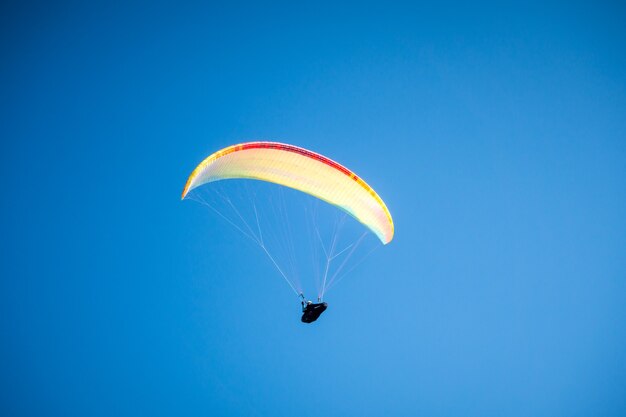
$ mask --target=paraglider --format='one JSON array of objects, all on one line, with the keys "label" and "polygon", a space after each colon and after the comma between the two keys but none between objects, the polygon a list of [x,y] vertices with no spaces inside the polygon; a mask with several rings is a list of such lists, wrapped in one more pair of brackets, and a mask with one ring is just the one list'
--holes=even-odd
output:
[{"label": "paraglider", "polygon": [[303,303],[303,312],[301,320],[304,323],[311,323],[317,320],[322,313],[326,310],[328,305],[326,302],[318,303],[313,303],[309,300],[305,306]]},{"label": "paraglider", "polygon": [[[319,251],[321,258],[321,266],[315,265],[312,269],[318,270],[316,280],[318,287],[318,303],[302,303],[303,311],[302,322],[311,323],[318,319],[328,306],[322,299],[326,290],[340,280],[351,270],[349,262],[357,251],[363,248],[366,234],[374,235],[379,246],[388,244],[393,238],[394,226],[390,213],[382,199],[363,179],[342,165],[320,154],[288,144],[258,141],[229,146],[209,156],[196,167],[188,178],[182,193],[182,199],[191,196],[193,190],[216,189],[215,183],[242,179],[247,188],[249,183],[269,183],[304,193],[339,209],[334,212],[347,214],[334,222],[325,235],[323,227],[316,223],[317,210],[306,210],[309,217],[303,222],[289,222],[290,211],[285,204],[283,194],[278,198],[269,198],[270,203],[277,206],[268,211],[280,219],[272,223],[264,219],[258,199],[263,192],[253,192],[249,198],[251,209],[248,221],[243,210],[226,192],[216,192],[215,201],[222,202],[227,209],[232,211],[230,218],[211,201],[199,195],[193,199],[205,204],[260,247],[295,293],[301,294],[301,285],[298,281],[301,275],[293,265],[298,257],[294,255],[294,241],[301,239],[303,233],[295,234],[292,230],[292,224],[299,225],[307,223],[310,230],[310,241],[318,247],[304,254],[314,258]],[[346,215],[351,216],[366,229],[347,243],[341,242],[338,235],[346,220]],[[271,245],[272,232],[277,234],[276,243]],[[282,250],[285,254],[281,260],[275,253]]]},{"label": "paraglider", "polygon": [[318,303],[314,303],[309,300],[305,302],[305,298],[303,294],[299,294],[302,298],[301,304],[303,313],[301,319],[302,323],[311,323],[317,320],[323,312],[327,309],[328,305],[326,302],[321,302],[318,298]]}]

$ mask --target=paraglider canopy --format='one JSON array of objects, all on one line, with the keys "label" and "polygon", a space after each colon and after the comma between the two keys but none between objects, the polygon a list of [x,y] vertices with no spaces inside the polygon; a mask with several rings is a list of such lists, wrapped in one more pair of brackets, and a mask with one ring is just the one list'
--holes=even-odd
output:
[{"label": "paraglider canopy", "polygon": [[189,177],[182,194],[183,200],[192,189],[207,183],[227,179],[243,178],[260,180],[275,183],[307,193],[338,207],[348,213],[372,231],[384,245],[392,240],[394,233],[394,225],[390,214],[384,202],[372,188],[360,177],[340,164],[326,157],[311,151],[291,145],[274,142],[249,142],[227,147],[211,155],[199,164]]}]

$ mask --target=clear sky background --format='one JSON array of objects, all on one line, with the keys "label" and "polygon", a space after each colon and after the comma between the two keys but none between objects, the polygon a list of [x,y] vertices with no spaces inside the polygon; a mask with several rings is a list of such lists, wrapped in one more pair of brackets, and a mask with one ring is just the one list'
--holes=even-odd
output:
[{"label": "clear sky background", "polygon": [[[3,193],[0,204],[0,414],[7,416],[594,416],[624,416],[626,409],[626,10],[616,2],[526,4],[476,3],[400,4],[271,3],[89,2],[8,2],[0,10],[0,177]],[[199,161],[222,146],[254,139],[277,140],[309,148],[340,161],[364,177],[387,202],[396,223],[396,238],[329,294],[330,308],[314,326],[300,324],[297,299],[260,252],[199,205],[178,200],[186,178]]]}]

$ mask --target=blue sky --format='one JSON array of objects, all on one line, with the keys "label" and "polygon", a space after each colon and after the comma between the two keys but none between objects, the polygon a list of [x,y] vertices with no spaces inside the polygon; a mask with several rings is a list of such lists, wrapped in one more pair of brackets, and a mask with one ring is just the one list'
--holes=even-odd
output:
[{"label": "blue sky", "polygon": [[[417,415],[440,416],[621,416],[626,414],[626,41],[625,10],[615,2],[528,4],[353,4],[233,3],[227,7],[208,3],[143,2],[3,2],[0,18],[1,163],[0,280],[0,408],[2,415],[97,416],[344,416]],[[199,205],[178,200],[187,175],[205,156],[229,144],[256,139],[277,140],[309,148],[341,162],[365,178],[387,202],[396,224],[396,238],[328,294],[329,309],[314,326],[300,324],[297,299],[259,252]]]}]

